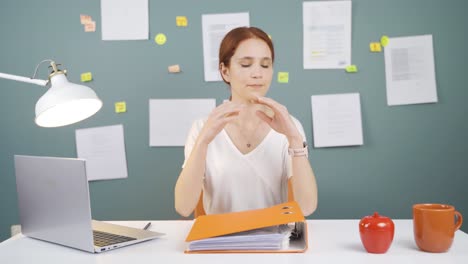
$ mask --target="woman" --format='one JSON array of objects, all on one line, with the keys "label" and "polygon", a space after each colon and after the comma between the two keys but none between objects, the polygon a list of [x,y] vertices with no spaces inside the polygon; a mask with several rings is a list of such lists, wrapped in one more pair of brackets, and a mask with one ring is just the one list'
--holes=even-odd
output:
[{"label": "woman", "polygon": [[224,213],[269,207],[287,201],[288,180],[291,180],[294,197],[305,215],[309,215],[315,211],[317,204],[317,189],[315,177],[308,159],[303,128],[299,121],[289,115],[287,108],[270,98],[264,97],[269,89],[273,75],[274,50],[272,42],[266,33],[256,27],[242,27],[231,30],[221,42],[219,53],[219,67],[222,78],[230,86],[231,94],[230,100],[215,108],[208,117],[194,122],[185,145],[185,162],[175,187],[175,208],[178,213],[186,217],[193,212],[202,193],[204,208],[207,214]]}]

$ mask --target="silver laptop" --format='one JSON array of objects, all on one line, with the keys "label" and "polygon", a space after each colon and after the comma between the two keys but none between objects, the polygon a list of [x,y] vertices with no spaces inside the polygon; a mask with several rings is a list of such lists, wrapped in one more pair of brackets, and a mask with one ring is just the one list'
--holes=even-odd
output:
[{"label": "silver laptop", "polygon": [[82,159],[15,155],[15,165],[19,212],[20,222],[23,234],[30,237],[90,252],[98,253],[156,238],[165,234],[133,228],[92,220],[91,213],[88,183],[86,173],[86,162]]}]

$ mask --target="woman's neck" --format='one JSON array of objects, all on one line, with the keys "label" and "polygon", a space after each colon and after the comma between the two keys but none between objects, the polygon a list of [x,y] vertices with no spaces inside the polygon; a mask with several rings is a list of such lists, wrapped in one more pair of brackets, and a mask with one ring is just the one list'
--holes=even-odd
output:
[{"label": "woman's neck", "polygon": [[244,154],[250,152],[254,148],[260,144],[265,137],[269,131],[271,129],[267,123],[260,119],[256,113],[258,110],[262,110],[265,106],[251,102],[247,103],[245,102],[235,101],[234,102],[246,104],[239,113],[238,117],[234,121],[227,124],[225,128],[229,136],[239,150]]},{"label": "woman's neck", "polygon": [[274,115],[272,110],[268,107],[264,105],[258,103],[253,100],[249,100],[241,98],[234,96],[233,98],[231,95],[231,101],[234,102],[244,104],[245,106],[239,114],[239,118],[237,119],[236,126],[241,127],[258,127],[262,120],[257,116],[256,111],[260,111],[264,112],[267,116],[271,116]]},{"label": "woman's neck", "polygon": [[243,128],[251,128],[255,127],[258,128],[258,127],[262,121],[257,115],[256,112],[260,109],[261,105],[255,104],[247,104],[245,108],[243,108],[241,112],[239,114],[237,121],[235,122],[238,127]]}]

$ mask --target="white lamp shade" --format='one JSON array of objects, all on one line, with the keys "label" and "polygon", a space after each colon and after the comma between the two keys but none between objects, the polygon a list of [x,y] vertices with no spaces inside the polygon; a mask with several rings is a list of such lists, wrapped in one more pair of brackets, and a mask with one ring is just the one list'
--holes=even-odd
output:
[{"label": "white lamp shade", "polygon": [[64,74],[58,74],[51,77],[51,88],[37,101],[35,110],[36,114],[35,122],[38,126],[45,127],[55,127],[64,126],[78,122],[87,118],[95,114],[101,108],[103,103],[92,89],[86,86],[70,83]]}]

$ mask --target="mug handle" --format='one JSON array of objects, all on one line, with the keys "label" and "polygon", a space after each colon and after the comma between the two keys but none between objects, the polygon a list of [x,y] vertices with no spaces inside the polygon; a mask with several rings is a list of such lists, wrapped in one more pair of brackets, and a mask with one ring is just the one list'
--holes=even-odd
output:
[{"label": "mug handle", "polygon": [[455,227],[455,231],[459,229],[461,227],[463,220],[463,218],[460,212],[456,211],[455,210],[455,214],[457,217],[457,222]]}]

